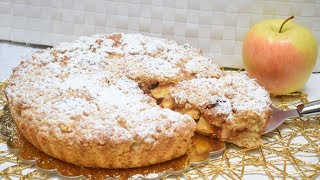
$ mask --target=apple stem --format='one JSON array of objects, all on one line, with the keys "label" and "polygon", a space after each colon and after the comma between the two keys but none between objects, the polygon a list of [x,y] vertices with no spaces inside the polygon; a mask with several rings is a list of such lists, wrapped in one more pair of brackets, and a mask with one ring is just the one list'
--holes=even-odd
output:
[{"label": "apple stem", "polygon": [[279,33],[281,33],[281,31],[285,23],[290,20],[294,18],[294,16],[292,16],[290,17],[283,22],[279,30]]}]

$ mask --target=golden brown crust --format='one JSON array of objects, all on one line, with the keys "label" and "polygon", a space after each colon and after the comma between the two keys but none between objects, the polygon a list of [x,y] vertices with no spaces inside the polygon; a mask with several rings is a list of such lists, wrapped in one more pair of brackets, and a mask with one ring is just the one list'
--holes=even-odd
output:
[{"label": "golden brown crust", "polygon": [[65,139],[58,139],[46,136],[42,134],[37,133],[39,127],[32,126],[14,110],[13,106],[9,105],[11,114],[16,123],[19,130],[29,142],[47,154],[62,160],[76,165],[88,167],[117,168],[131,168],[145,166],[170,160],[184,154],[189,147],[191,142],[191,136],[194,132],[189,128],[194,125],[191,123],[176,130],[180,133],[173,137],[159,138],[159,143],[156,144],[151,148],[149,144],[133,144],[129,142],[125,143],[124,141],[114,142],[109,142],[102,145],[98,142],[92,141],[75,142],[71,144]]}]

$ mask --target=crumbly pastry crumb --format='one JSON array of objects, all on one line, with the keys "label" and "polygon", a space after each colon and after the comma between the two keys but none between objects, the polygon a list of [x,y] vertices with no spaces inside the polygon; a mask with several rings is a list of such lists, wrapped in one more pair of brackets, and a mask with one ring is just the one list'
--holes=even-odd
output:
[{"label": "crumbly pastry crumb", "polygon": [[249,148],[254,148],[261,145],[260,137],[271,114],[271,101],[269,97],[269,93],[257,83],[254,79],[250,79],[245,72],[237,73],[231,73],[231,72],[218,79],[214,78],[198,78],[179,82],[177,85],[171,88],[171,97],[173,97],[178,105],[191,106],[199,110],[207,121],[217,129],[214,133],[219,139],[224,140]]},{"label": "crumbly pastry crumb", "polygon": [[198,108],[207,108],[208,105],[213,105],[217,115],[218,114],[222,114],[227,116],[227,120],[233,120],[234,118],[233,114],[237,112],[245,111],[250,110],[254,111],[258,114],[263,113],[266,109],[270,108],[271,102],[269,98],[269,93],[263,88],[254,80],[248,77],[244,71],[240,73],[236,73],[228,74],[218,79],[216,78],[196,78],[191,80],[181,81],[175,86],[171,89],[171,94],[174,98],[176,102],[180,104],[184,104],[189,103]]},{"label": "crumbly pastry crumb", "polygon": [[[224,90],[223,88],[231,86],[221,83],[232,83],[239,80],[252,82],[249,78],[239,75],[238,79],[231,78],[222,72],[212,59],[203,56],[200,50],[192,48],[189,44],[181,45],[174,41],[144,36],[137,34],[113,34],[109,35],[95,35],[91,37],[82,37],[71,43],[62,43],[52,48],[42,50],[23,60],[13,73],[5,90],[11,113],[21,133],[35,146],[50,155],[60,159],[77,165],[93,167],[114,168],[126,168],[139,167],[166,161],[182,155],[186,152],[190,145],[191,139],[196,127],[196,123],[190,115],[174,111],[172,104],[174,99],[162,98],[162,102],[167,104],[166,108],[159,106],[158,99],[149,95],[154,85],[168,85],[177,87],[181,90],[172,94],[177,104],[186,101],[193,106],[202,107],[206,104],[216,104],[226,98],[226,102],[216,108],[217,112],[228,115],[231,120],[235,113],[228,113],[231,107],[237,107],[239,111],[252,108],[253,112],[268,106],[268,102],[248,101],[247,105],[241,104],[242,99],[233,98],[228,100],[229,96],[241,97],[238,93],[245,93],[251,88],[244,85],[234,86],[239,91]],[[261,96],[261,101],[268,95],[262,90],[258,89],[252,96]],[[215,88],[215,93],[225,93],[224,96],[212,94],[205,98],[209,91],[204,88]],[[197,93],[201,92],[199,97],[190,94],[194,88],[199,88]],[[189,95],[183,93],[187,90],[187,83],[190,90]],[[213,86],[216,82],[220,82],[221,86]]]}]

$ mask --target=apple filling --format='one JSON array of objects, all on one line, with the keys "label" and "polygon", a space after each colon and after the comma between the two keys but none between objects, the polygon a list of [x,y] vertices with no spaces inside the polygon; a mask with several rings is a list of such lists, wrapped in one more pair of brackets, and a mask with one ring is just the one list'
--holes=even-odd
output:
[{"label": "apple filling", "polygon": [[167,108],[181,113],[182,114],[187,114],[191,116],[197,123],[196,130],[197,133],[204,135],[213,137],[217,136],[217,133],[219,133],[220,128],[213,125],[208,122],[201,111],[195,107],[189,104],[187,105],[176,104],[174,99],[170,96],[170,88],[175,84],[171,83],[168,83],[164,84],[157,84],[157,86],[149,90],[151,95],[157,100],[157,104],[164,108]]},{"label": "apple filling", "polygon": [[[152,85],[145,86],[146,91],[154,98],[161,107],[170,109],[183,114],[188,114],[197,122],[196,133],[211,137],[215,137],[222,141],[227,141],[246,148],[255,148],[261,145],[262,141],[260,137],[265,127],[267,119],[269,118],[271,113],[270,106],[270,101],[268,97],[268,93],[255,83],[254,81],[248,82],[248,77],[244,74],[232,74],[218,79],[199,79],[183,81],[177,84],[171,83],[156,83]],[[254,95],[254,89],[261,94],[261,98]],[[262,109],[259,107],[265,107]]]}]

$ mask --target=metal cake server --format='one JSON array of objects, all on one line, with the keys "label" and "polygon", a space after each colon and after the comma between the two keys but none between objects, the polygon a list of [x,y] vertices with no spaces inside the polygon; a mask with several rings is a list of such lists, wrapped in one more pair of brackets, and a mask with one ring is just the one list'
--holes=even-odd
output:
[{"label": "metal cake server", "polygon": [[282,124],[286,119],[294,117],[302,117],[308,115],[312,115],[319,114],[320,112],[320,100],[316,100],[318,101],[314,101],[303,104],[298,104],[300,105],[296,106],[296,109],[288,110],[281,110],[276,108],[272,106],[273,111],[271,117],[268,122],[266,126],[265,130],[263,134],[265,134],[272,131]]}]

